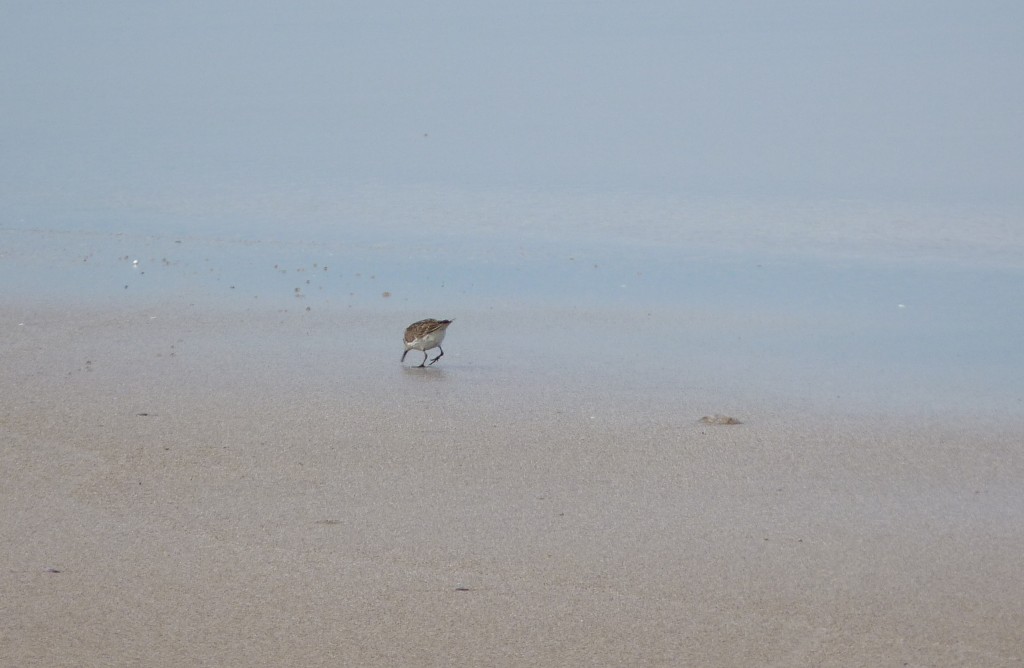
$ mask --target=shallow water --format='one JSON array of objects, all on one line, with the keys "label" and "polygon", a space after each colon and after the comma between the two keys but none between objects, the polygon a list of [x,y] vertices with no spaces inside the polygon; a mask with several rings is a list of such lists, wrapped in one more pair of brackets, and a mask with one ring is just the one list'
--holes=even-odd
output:
[{"label": "shallow water", "polygon": [[[550,203],[538,195],[530,207],[511,205],[508,227],[473,222],[497,218],[506,199],[452,199],[458,205],[416,218],[437,195],[412,207],[413,199],[394,209],[367,206],[362,215],[326,221],[314,207],[289,209],[295,225],[284,225],[279,212],[258,219],[221,214],[221,226],[204,229],[201,217],[128,216],[113,209],[105,219],[68,210],[41,225],[0,225],[0,273],[9,303],[141,308],[190,305],[198,309],[276,311],[311,320],[357,311],[393,317],[396,341],[404,324],[423,317],[455,317],[443,366],[505,364],[528,370],[586,376],[639,393],[699,388],[713,398],[779,396],[827,410],[907,411],[998,419],[1024,411],[1024,312],[1019,307],[1024,268],[984,252],[988,246],[931,248],[886,253],[884,242],[847,255],[841,243],[829,247],[813,243],[821,228],[809,227],[803,248],[789,243],[795,233],[742,243],[709,243],[706,232],[715,225],[672,227],[658,217],[612,229],[592,227],[587,201]],[[559,212],[559,225],[515,224],[530,212]],[[853,245],[859,240],[855,230],[844,232]]]}]

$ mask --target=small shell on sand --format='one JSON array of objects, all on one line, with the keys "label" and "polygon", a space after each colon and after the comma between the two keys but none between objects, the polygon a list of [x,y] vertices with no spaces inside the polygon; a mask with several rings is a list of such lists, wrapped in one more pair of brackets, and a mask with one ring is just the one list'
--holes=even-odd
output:
[{"label": "small shell on sand", "polygon": [[725,415],[715,414],[710,416],[705,416],[700,419],[700,422],[705,424],[722,425],[731,425],[742,424],[738,419]]}]

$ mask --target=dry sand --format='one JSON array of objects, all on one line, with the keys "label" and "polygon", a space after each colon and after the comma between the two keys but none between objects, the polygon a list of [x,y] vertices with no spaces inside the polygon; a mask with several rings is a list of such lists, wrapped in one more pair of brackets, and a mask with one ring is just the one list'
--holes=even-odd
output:
[{"label": "dry sand", "polygon": [[[399,367],[401,323],[377,314],[221,311],[173,305],[158,309],[4,307],[1,324],[0,533],[0,664],[5,666],[622,665],[767,666],[1012,666],[1024,663],[1024,468],[1020,418],[812,412],[782,401],[719,401],[692,387],[644,392],[642,381],[611,383],[597,371],[537,366],[496,353],[489,361],[465,355],[471,322],[456,320],[438,366],[422,371]],[[740,425],[701,425],[700,417],[720,411],[741,419]]]}]

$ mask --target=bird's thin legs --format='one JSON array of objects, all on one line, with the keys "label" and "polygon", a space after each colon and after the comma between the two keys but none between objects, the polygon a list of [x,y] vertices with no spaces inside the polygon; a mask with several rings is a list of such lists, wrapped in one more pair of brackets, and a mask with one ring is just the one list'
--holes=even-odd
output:
[{"label": "bird's thin legs", "polygon": [[[430,366],[434,363],[444,355],[443,350],[439,345],[438,348],[440,352],[439,355],[432,360],[431,359]],[[426,352],[425,355],[426,357]]]},{"label": "bird's thin legs", "polygon": [[[438,345],[438,348],[440,351],[438,355],[430,361],[428,365],[427,362],[429,356],[427,352],[423,350],[424,357],[423,361],[415,368],[423,368],[430,365],[434,363],[444,355],[443,350]],[[408,349],[403,352],[400,362],[404,362],[406,356],[410,349]]]}]

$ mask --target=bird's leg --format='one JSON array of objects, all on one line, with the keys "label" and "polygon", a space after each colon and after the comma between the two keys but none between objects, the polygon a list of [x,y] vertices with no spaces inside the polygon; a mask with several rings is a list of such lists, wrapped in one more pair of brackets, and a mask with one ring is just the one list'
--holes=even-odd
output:
[{"label": "bird's leg", "polygon": [[431,360],[430,365],[431,365],[443,356],[443,350],[439,345],[438,347],[440,352],[438,356]]},{"label": "bird's leg", "polygon": [[410,349],[406,349],[403,353],[400,362],[404,362],[404,360],[406,356]]},{"label": "bird's leg", "polygon": [[428,355],[425,350],[424,353],[424,359],[418,367],[418,368],[422,368],[425,366],[428,356]]}]

